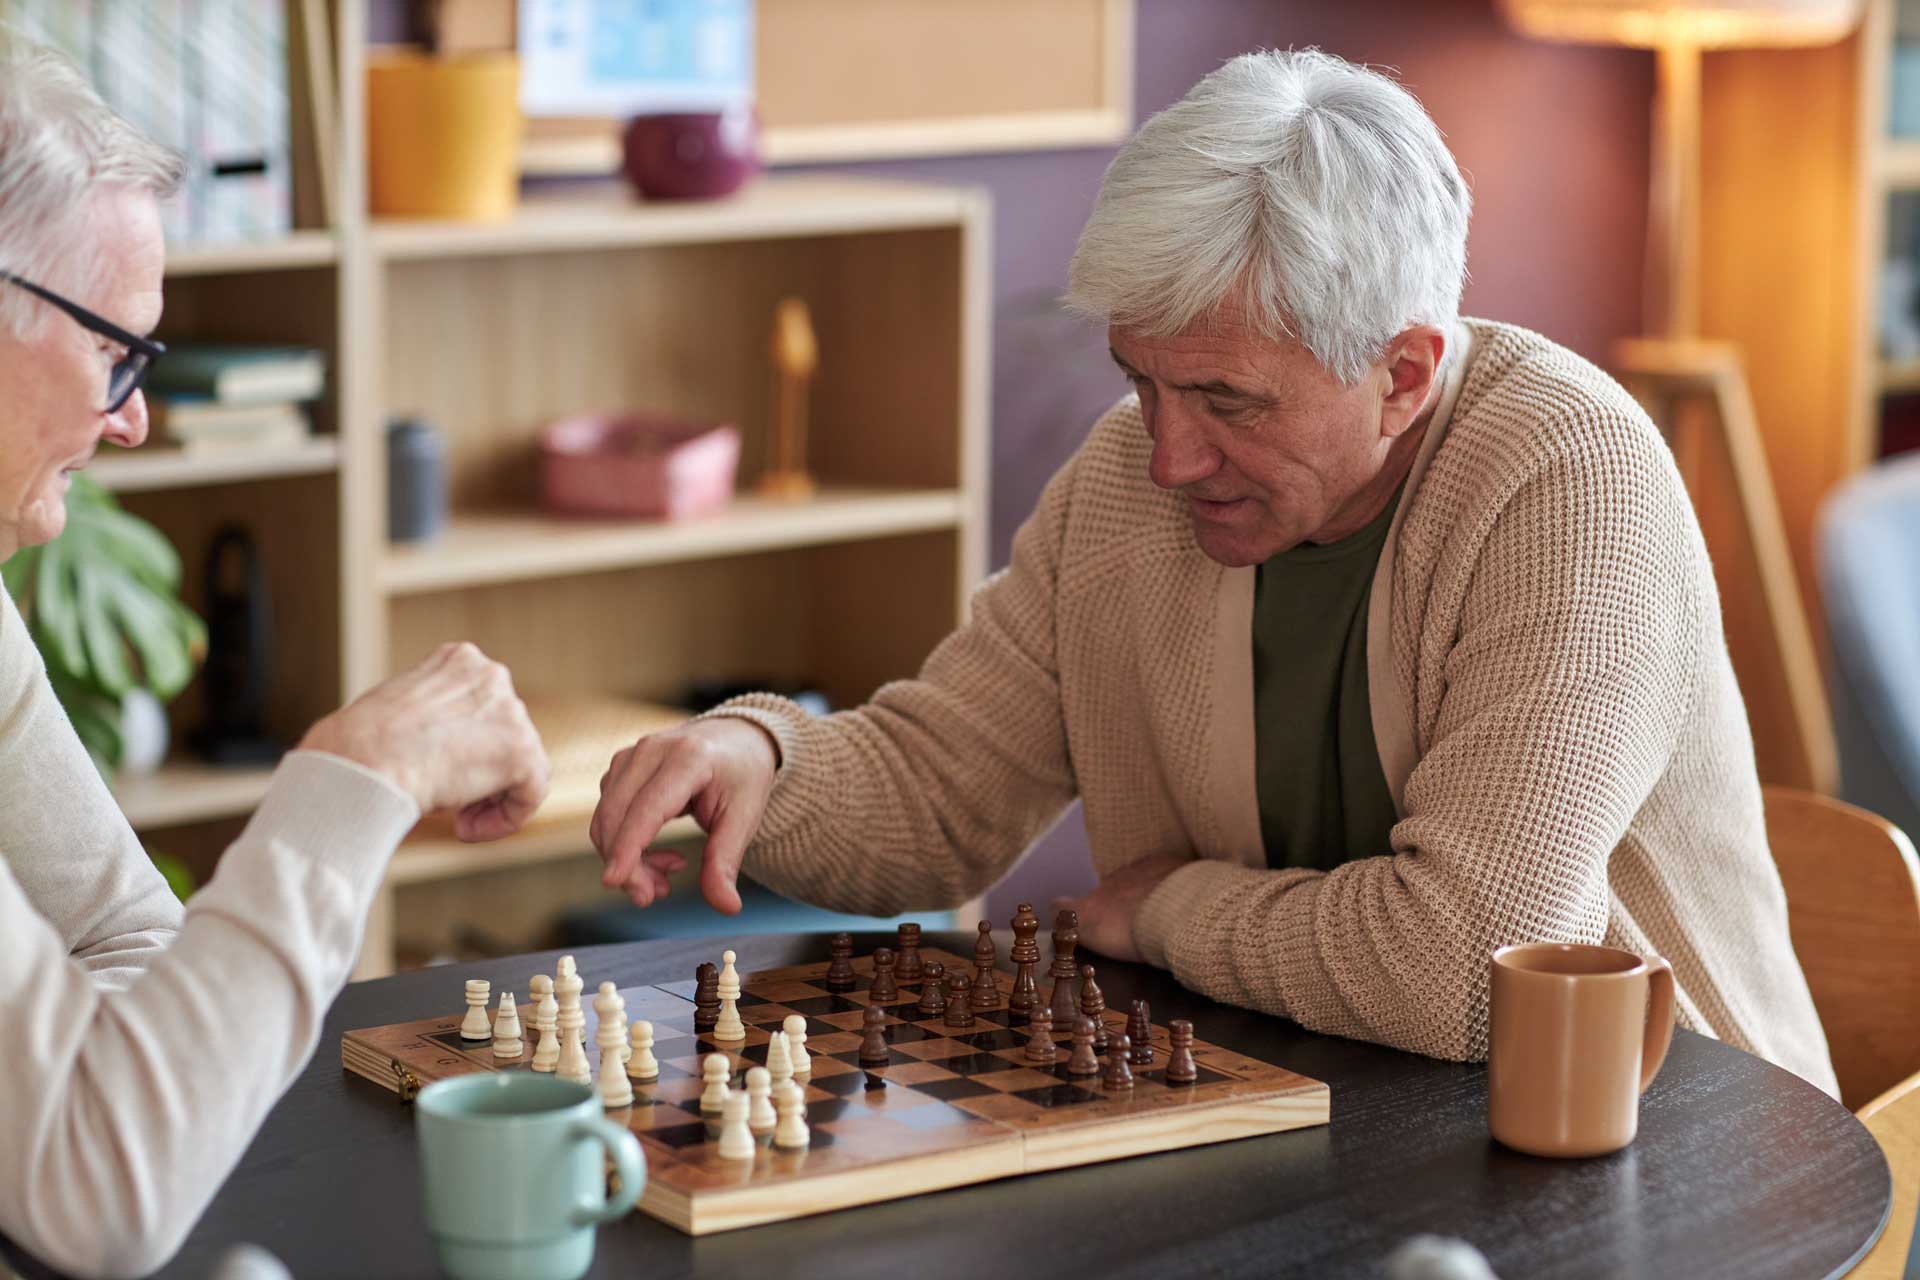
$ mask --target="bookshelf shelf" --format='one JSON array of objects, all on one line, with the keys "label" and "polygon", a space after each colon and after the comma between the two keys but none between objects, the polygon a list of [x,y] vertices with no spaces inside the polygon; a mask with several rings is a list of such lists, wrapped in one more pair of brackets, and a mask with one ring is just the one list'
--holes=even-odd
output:
[{"label": "bookshelf shelf", "polygon": [[204,246],[169,247],[165,271],[169,278],[210,275],[224,275],[310,268],[334,264],[339,256],[336,236],[329,230],[296,230],[284,236],[268,240]]},{"label": "bookshelf shelf", "polygon": [[340,457],[339,443],[333,436],[317,436],[297,447],[198,453],[167,445],[146,445],[135,451],[102,452],[87,470],[108,489],[124,493],[231,483],[282,476],[326,473],[338,468]]},{"label": "bookshelf shelf", "polygon": [[590,195],[525,200],[514,218],[492,224],[375,220],[369,240],[375,253],[392,261],[653,246],[688,245],[788,237],[844,235],[951,225],[961,218],[968,195],[964,191],[878,180],[811,177],[759,179],[734,196],[719,201],[643,203],[635,200],[625,187],[603,186]]},{"label": "bookshelf shelf", "polygon": [[443,536],[427,546],[388,550],[378,577],[384,592],[394,595],[834,543],[956,527],[966,514],[963,495],[956,491],[826,490],[807,502],[789,503],[744,496],[718,515],[685,521],[648,523],[562,520],[530,513],[456,516]]},{"label": "bookshelf shelf", "polygon": [[270,767],[223,768],[186,761],[169,761],[151,775],[121,779],[112,791],[130,825],[138,829],[173,826],[249,814],[265,794],[272,772]]}]

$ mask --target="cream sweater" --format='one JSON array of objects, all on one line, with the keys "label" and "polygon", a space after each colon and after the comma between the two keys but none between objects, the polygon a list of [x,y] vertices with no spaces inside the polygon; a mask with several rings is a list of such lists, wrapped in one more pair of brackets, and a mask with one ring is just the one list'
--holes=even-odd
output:
[{"label": "cream sweater", "polygon": [[183,913],[91,764],[48,683],[43,664],[11,600],[0,591],[0,1025],[8,1029],[0,1064],[0,1231],[62,1271],[84,1275],[144,1275],[168,1259],[315,1047],[323,1016],[355,960],[368,910],[390,854],[418,815],[413,800],[383,779],[345,760],[308,751],[289,754],[248,826]]},{"label": "cream sweater", "polygon": [[1464,321],[1450,375],[1377,568],[1369,612],[1370,712],[1398,817],[1389,848],[1328,871],[1268,869],[1261,844],[1255,776],[1251,649],[1254,568],[1224,569],[1195,546],[1182,500],[1153,486],[1137,401],[1119,402],[1055,478],[1016,538],[1011,565],[978,589],[968,623],[937,647],[916,679],[888,684],[864,707],[819,719],[767,694],[734,701],[717,712],[754,719],[779,740],[782,767],[746,870],[775,890],[840,909],[883,914],[951,906],[983,892],[1078,795],[1100,873],[1164,852],[1194,857],[1147,900],[1134,930],[1146,955],[1205,996],[1291,1018],[1306,1027],[1455,1060],[1485,1057],[1489,954],[1498,945],[1529,940],[1597,941],[1667,957],[1676,975],[1682,1024],[1756,1052],[1837,1093],[1821,1029],[1789,939],[1783,891],[1768,851],[1749,731],[1726,651],[1714,578],[1690,503],[1665,445],[1638,405],[1599,369],[1538,335],[1506,325]]}]

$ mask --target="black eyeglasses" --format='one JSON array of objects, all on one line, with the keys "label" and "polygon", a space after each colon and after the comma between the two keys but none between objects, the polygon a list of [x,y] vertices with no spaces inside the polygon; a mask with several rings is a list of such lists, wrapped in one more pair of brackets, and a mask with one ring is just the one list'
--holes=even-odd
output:
[{"label": "black eyeglasses", "polygon": [[9,282],[35,295],[64,312],[85,328],[122,346],[126,351],[112,366],[103,413],[112,414],[124,406],[141,384],[152,365],[166,350],[164,344],[132,333],[56,293],[5,270],[0,270],[0,281]]}]

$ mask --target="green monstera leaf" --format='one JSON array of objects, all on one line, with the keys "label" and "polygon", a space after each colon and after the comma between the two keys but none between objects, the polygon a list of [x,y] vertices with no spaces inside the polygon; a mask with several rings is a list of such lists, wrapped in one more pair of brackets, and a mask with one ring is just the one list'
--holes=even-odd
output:
[{"label": "green monstera leaf", "polygon": [[23,548],[0,566],[0,579],[18,604],[47,665],[53,688],[97,765],[109,776],[121,761],[120,704],[129,690],[143,687],[165,702],[178,694],[190,680],[207,647],[204,623],[177,598],[182,569],[175,549],[155,527],[123,510],[108,491],[83,473],[73,475],[67,499],[67,523],[60,536],[43,546]]}]

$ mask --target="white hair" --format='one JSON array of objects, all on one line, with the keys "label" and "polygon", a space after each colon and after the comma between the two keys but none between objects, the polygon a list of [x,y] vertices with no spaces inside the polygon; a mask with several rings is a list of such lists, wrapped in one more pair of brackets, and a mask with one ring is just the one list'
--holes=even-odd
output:
[{"label": "white hair", "polygon": [[[185,170],[181,154],[150,139],[108,107],[73,64],[56,51],[33,43],[0,25],[0,268],[68,296],[92,291],[106,260],[101,246],[85,243],[83,211],[95,193],[115,187],[143,190],[163,199],[177,188]],[[22,290],[0,286],[0,331],[26,340],[37,336],[49,313]]]},{"label": "white hair", "polygon": [[1438,129],[1413,95],[1381,73],[1311,50],[1244,54],[1205,77],[1179,102],[1149,119],[1111,162],[1072,261],[1067,306],[1082,315],[1157,336],[1179,333],[1231,300],[1245,308],[1256,330],[1271,341],[1296,340],[1341,382],[1355,384],[1394,336],[1413,324],[1452,325],[1465,279],[1470,193]]}]

